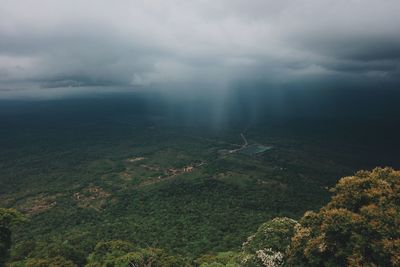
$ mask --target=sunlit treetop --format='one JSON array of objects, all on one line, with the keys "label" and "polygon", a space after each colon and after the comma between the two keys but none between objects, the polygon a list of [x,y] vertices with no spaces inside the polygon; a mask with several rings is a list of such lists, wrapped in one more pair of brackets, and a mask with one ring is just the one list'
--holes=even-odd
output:
[{"label": "sunlit treetop", "polygon": [[318,212],[307,212],[300,221],[291,243],[290,260],[293,265],[342,266],[346,265],[357,266],[400,266],[400,172],[389,168],[377,168],[371,171],[361,171],[352,176],[342,178],[332,190],[334,194],[331,201]]}]

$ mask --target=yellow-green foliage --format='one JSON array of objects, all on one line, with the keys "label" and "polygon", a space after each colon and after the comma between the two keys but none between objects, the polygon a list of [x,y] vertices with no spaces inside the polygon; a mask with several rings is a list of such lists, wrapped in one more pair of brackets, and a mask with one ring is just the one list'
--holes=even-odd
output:
[{"label": "yellow-green foliage", "polygon": [[138,250],[137,248],[130,243],[125,241],[119,240],[112,240],[114,241],[103,242],[99,242],[94,249],[93,253],[90,254],[88,258],[88,264],[91,266],[95,266],[103,264],[105,265],[109,264],[113,264],[116,259],[130,252]]},{"label": "yellow-green foliage", "polygon": [[138,248],[128,242],[119,240],[113,240],[115,241],[99,242],[96,246],[92,254],[88,258],[88,262],[87,267],[91,267],[112,266],[116,267],[137,266],[169,267],[183,267],[188,266],[184,258],[177,256],[173,256],[166,254],[163,250],[155,248],[145,248],[147,249]]},{"label": "yellow-green foliage", "polygon": [[357,172],[354,176],[342,178],[332,191],[334,195],[329,203],[318,212],[307,212],[300,221],[300,225],[297,226],[295,235],[292,239],[289,262],[296,266],[342,266],[346,265],[355,266],[400,266],[400,172],[389,168],[377,168],[370,172],[366,171]]},{"label": "yellow-green foliage", "polygon": [[15,224],[27,220],[19,212],[13,209],[10,209],[0,208],[0,266],[1,266],[5,263],[9,256],[9,252],[11,245],[11,231],[10,227]]},{"label": "yellow-green foliage", "polygon": [[239,267],[240,265],[240,257],[239,253],[230,251],[226,252],[222,252],[215,254],[207,254],[202,256],[196,260],[196,263],[201,267]]},{"label": "yellow-green foliage", "polygon": [[35,258],[29,259],[25,261],[17,262],[11,264],[10,267],[61,267],[59,266],[68,267],[74,267],[78,266],[76,265],[71,261],[67,260],[64,258],[60,256],[57,257],[44,259],[39,258],[39,259]]},{"label": "yellow-green foliage", "polygon": [[0,208],[0,227],[3,227],[8,228],[12,226],[14,224],[26,221],[26,218],[19,212],[13,209]]}]

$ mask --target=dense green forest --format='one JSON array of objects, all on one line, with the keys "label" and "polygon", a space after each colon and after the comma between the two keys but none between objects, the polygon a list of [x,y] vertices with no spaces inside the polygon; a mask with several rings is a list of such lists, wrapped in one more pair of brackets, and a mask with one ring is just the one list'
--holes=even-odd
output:
[{"label": "dense green forest", "polygon": [[[396,266],[400,266],[400,232],[398,227],[400,220],[400,172],[389,168],[377,168],[370,172],[361,171],[352,176],[342,178],[332,190],[334,194],[330,202],[317,212],[309,211],[298,221],[286,217],[276,218],[262,224],[254,234],[248,237],[239,250],[200,255],[196,259],[176,254],[168,254],[164,250],[150,247],[140,248],[127,241],[121,240],[99,241],[88,256],[83,254],[66,241],[59,245],[43,244],[38,248],[36,243],[27,249],[26,244],[20,244],[14,252],[13,258],[20,257],[19,261],[12,262],[9,266],[74,266],[79,265],[94,266],[193,266],[210,267],[261,266]],[[9,252],[11,245],[11,231],[12,225],[26,221],[22,214],[12,209],[0,209],[0,264],[4,264],[10,257]],[[86,261],[78,262],[79,254],[86,257]]]},{"label": "dense green forest", "polygon": [[[265,223],[291,225],[308,221],[302,217],[307,210],[317,211],[328,202],[331,196],[329,189],[335,185],[340,177],[351,175],[360,169],[370,169],[380,165],[398,166],[398,151],[395,146],[398,132],[393,126],[382,121],[353,121],[273,120],[244,127],[242,123],[233,122],[227,127],[220,129],[209,127],[199,119],[193,122],[172,120],[166,115],[156,113],[144,116],[136,112],[137,106],[94,104],[89,101],[60,102],[53,104],[40,101],[34,105],[1,107],[0,119],[4,127],[0,127],[0,207],[19,211],[22,217],[14,213],[16,223],[5,223],[12,228],[12,246],[6,259],[14,266],[101,266],[109,262],[109,266],[126,266],[127,261],[154,261],[153,266],[199,266],[235,266],[241,262],[244,251],[254,258],[254,248],[242,244]],[[225,153],[241,146],[243,142],[240,133],[244,133],[250,144],[261,144],[272,148],[259,154]],[[273,218],[289,218],[280,222]],[[278,250],[284,254],[282,247],[272,247]],[[1,248],[4,257],[7,245]],[[282,230],[290,235],[294,230]]]}]

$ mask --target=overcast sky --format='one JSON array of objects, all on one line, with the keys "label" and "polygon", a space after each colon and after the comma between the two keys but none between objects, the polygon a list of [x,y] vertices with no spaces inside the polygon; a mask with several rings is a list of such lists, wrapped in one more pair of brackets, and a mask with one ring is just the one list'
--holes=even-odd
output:
[{"label": "overcast sky", "polygon": [[205,84],[218,90],[239,82],[243,83],[255,81],[268,84],[281,84],[287,86],[304,83],[309,84],[315,83],[358,84],[366,83],[398,85],[400,54],[400,0],[236,0],[141,0],[92,0],[0,0],[0,91],[27,90],[34,88],[52,88],[69,87],[73,90],[79,90],[79,86],[94,86],[140,88],[185,85],[186,91],[198,84]]}]

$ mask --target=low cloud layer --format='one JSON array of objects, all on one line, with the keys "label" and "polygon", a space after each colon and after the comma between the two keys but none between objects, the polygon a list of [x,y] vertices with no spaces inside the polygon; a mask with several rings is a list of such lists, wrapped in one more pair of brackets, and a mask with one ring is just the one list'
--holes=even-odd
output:
[{"label": "low cloud layer", "polygon": [[237,83],[255,82],[288,86],[296,84],[325,83],[350,84],[381,84],[395,87],[399,84],[400,70],[400,2],[396,0],[302,0],[295,1],[255,0],[188,1],[180,0],[115,1],[97,0],[54,0],[26,1],[4,0],[0,2],[0,91],[9,92],[42,88],[89,87],[115,87],[134,88],[182,86],[188,90],[202,85],[219,90]]}]

